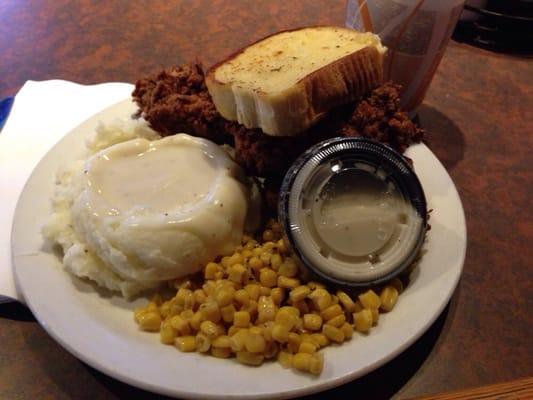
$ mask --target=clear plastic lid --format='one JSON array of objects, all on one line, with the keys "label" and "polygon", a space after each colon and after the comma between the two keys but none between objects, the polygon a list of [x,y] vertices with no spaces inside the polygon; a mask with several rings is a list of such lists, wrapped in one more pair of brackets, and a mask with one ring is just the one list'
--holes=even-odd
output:
[{"label": "clear plastic lid", "polygon": [[423,190],[418,179],[404,157],[387,146],[366,138],[336,138],[319,143],[308,150],[294,163],[285,176],[280,192],[279,209],[279,219],[284,228],[286,239],[305,267],[320,277],[333,283],[350,286],[363,286],[380,283],[399,274],[413,262],[424,241],[427,223],[427,208]]}]

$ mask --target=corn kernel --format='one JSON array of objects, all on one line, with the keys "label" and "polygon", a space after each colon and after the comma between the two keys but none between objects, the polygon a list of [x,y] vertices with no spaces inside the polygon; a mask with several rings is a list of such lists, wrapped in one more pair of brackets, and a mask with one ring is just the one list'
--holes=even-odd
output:
[{"label": "corn kernel", "polygon": [[175,297],[176,301],[177,304],[183,306],[184,309],[189,309],[193,308],[194,304],[194,296],[192,291],[188,289],[182,288],[180,288],[177,293]]},{"label": "corn kernel", "polygon": [[167,322],[163,322],[160,329],[160,341],[164,344],[173,344],[177,334],[176,330]]},{"label": "corn kernel", "polygon": [[296,353],[293,358],[292,361],[292,366],[296,369],[305,372],[309,372],[312,358],[312,355],[308,353]]},{"label": "corn kernel", "polygon": [[224,307],[220,309],[222,317],[222,320],[227,323],[231,323],[233,322],[234,314],[236,311],[235,306],[232,304],[229,305]]},{"label": "corn kernel", "polygon": [[268,241],[272,241],[274,238],[274,233],[271,229],[267,229],[263,232],[262,237],[263,241],[267,242]]},{"label": "corn kernel", "polygon": [[299,286],[300,286],[300,280],[295,278],[292,278],[280,275],[279,277],[278,275],[277,283],[279,287],[289,289],[294,289]]},{"label": "corn kernel", "polygon": [[219,264],[213,262],[209,262],[206,266],[204,270],[204,278],[207,280],[211,280],[215,279],[216,273],[218,272],[220,268]]},{"label": "corn kernel", "polygon": [[302,332],[304,333],[300,333],[300,337],[302,342],[304,341],[308,341],[312,342],[311,334],[307,332]]},{"label": "corn kernel", "polygon": [[290,312],[296,316],[297,317],[301,316],[300,315],[300,310],[297,308],[293,306],[284,306],[279,309],[281,310],[286,310]]},{"label": "corn kernel", "polygon": [[242,305],[247,305],[250,299],[250,297],[248,293],[245,289],[240,289],[236,291],[234,297],[235,301]]},{"label": "corn kernel", "polygon": [[215,323],[218,323],[221,319],[221,315],[220,310],[217,303],[213,301],[207,301],[201,305],[199,309],[202,313],[203,319],[205,320],[209,320]]},{"label": "corn kernel", "polygon": [[273,321],[273,320],[275,316],[275,309],[264,309],[266,310],[258,311],[257,320],[258,323],[263,323],[269,321]]},{"label": "corn kernel", "polygon": [[198,311],[197,311],[189,321],[189,324],[192,329],[196,331],[197,331],[200,329],[200,325],[203,320],[204,320],[203,315],[203,314],[200,310]]},{"label": "corn kernel", "polygon": [[354,331],[352,325],[346,322],[341,326],[340,325],[340,329],[343,333],[346,341],[352,338]]},{"label": "corn kernel", "polygon": [[309,281],[307,284],[311,290],[319,289],[324,289],[326,288],[325,285],[319,282],[313,281]]},{"label": "corn kernel", "polygon": [[217,291],[215,295],[215,299],[219,307],[224,307],[232,303],[235,295],[235,290],[233,287],[229,286],[227,287],[221,288],[221,289]]},{"label": "corn kernel", "polygon": [[211,346],[211,340],[204,334],[200,332],[196,335],[195,340],[196,344],[196,348],[198,352],[208,352]]},{"label": "corn kernel", "polygon": [[170,303],[169,301],[165,301],[160,307],[160,309],[159,309],[161,317],[165,318],[169,316],[170,316]]},{"label": "corn kernel", "polygon": [[210,352],[212,356],[219,358],[230,358],[232,353],[230,348],[221,348],[211,347]]},{"label": "corn kernel", "polygon": [[251,250],[252,250],[259,244],[256,241],[249,237],[244,246],[244,249]]},{"label": "corn kernel", "polygon": [[292,367],[293,354],[290,353],[285,351],[280,351],[278,354],[278,361],[281,365],[282,367],[287,369]]},{"label": "corn kernel", "polygon": [[261,268],[263,268],[263,263],[259,257],[255,256],[254,256],[249,259],[248,264],[254,271],[260,271]]},{"label": "corn kernel", "polygon": [[355,304],[351,297],[346,293],[343,291],[338,290],[336,294],[338,299],[345,311],[349,312],[350,313],[354,312]]},{"label": "corn kernel", "polygon": [[303,323],[303,319],[301,318],[297,318],[296,323],[293,329],[293,331],[298,332],[296,333],[301,333],[305,331]]},{"label": "corn kernel", "polygon": [[309,306],[305,300],[300,300],[302,301],[292,302],[292,305],[297,309],[298,309],[301,314],[305,314],[310,312]]},{"label": "corn kernel", "polygon": [[171,317],[169,321],[170,325],[178,332],[180,336],[187,336],[191,334],[191,330],[190,328],[189,321],[185,319],[178,315],[174,315],[176,316]]},{"label": "corn kernel", "polygon": [[380,307],[381,303],[380,297],[372,290],[371,289],[358,296],[359,300],[364,308],[371,309],[377,309]]},{"label": "corn kernel", "polygon": [[276,253],[271,256],[270,262],[271,268],[275,270],[276,271],[278,271],[283,261],[281,255]]},{"label": "corn kernel", "polygon": [[308,296],[311,300],[315,309],[321,311],[332,305],[332,301],[330,293],[326,290],[322,288],[317,288],[311,292]]},{"label": "corn kernel", "polygon": [[312,331],[316,331],[321,329],[322,325],[322,318],[320,315],[314,314],[304,314],[303,319],[303,324],[304,328]]},{"label": "corn kernel", "polygon": [[276,243],[277,242],[272,241],[268,241],[263,243],[262,248],[268,252],[272,254],[274,254],[275,250],[277,250]]},{"label": "corn kernel", "polygon": [[289,330],[285,326],[278,324],[274,324],[273,328],[271,333],[272,339],[280,343],[285,343],[288,341],[289,335]]},{"label": "corn kernel", "polygon": [[231,258],[228,256],[224,256],[220,262],[221,266],[227,269],[228,268],[232,265],[230,262]]},{"label": "corn kernel", "polygon": [[312,354],[316,352],[317,348],[317,346],[313,343],[310,341],[302,341],[299,347],[298,352],[301,353],[307,353]]},{"label": "corn kernel", "polygon": [[325,324],[322,328],[322,332],[332,341],[336,343],[342,343],[345,339],[343,331],[338,328],[331,325]]},{"label": "corn kernel", "polygon": [[277,311],[275,318],[275,323],[284,326],[288,331],[292,330],[296,323],[297,318],[294,314],[294,313],[286,309],[282,309]]},{"label": "corn kernel", "polygon": [[242,328],[231,325],[228,329],[227,335],[229,336],[233,336],[234,334],[240,330],[245,329],[247,328]]},{"label": "corn kernel", "polygon": [[195,313],[192,309],[186,309],[188,310],[183,310],[179,315],[181,318],[187,321],[189,321]]},{"label": "corn kernel", "polygon": [[277,309],[272,300],[270,296],[260,296],[257,307],[258,311],[258,315],[257,320],[258,323],[263,323],[269,321],[273,321],[276,315]]},{"label": "corn kernel", "polygon": [[236,252],[230,258],[229,262],[230,266],[232,266],[236,264],[241,264],[244,262],[244,258],[240,253]]},{"label": "corn kernel", "polygon": [[177,337],[175,340],[175,345],[180,351],[185,352],[192,352],[196,350],[196,338],[193,336],[180,336],[182,337]]},{"label": "corn kernel", "polygon": [[279,252],[284,255],[288,253],[288,248],[284,240],[283,239],[279,239],[276,243],[276,247],[277,247]]},{"label": "corn kernel", "polygon": [[290,258],[288,258],[279,266],[278,271],[279,275],[291,278],[295,277],[298,273],[298,267],[294,261]]},{"label": "corn kernel", "polygon": [[342,308],[338,304],[334,304],[322,310],[320,314],[323,319],[323,320],[328,321],[337,316],[343,314]]},{"label": "corn kernel", "polygon": [[328,346],[330,343],[330,341],[327,336],[326,336],[322,333],[314,333],[310,335],[314,343],[318,344],[320,348],[322,348]]},{"label": "corn kernel", "polygon": [[393,286],[386,286],[382,291],[380,295],[381,304],[380,309],[386,312],[390,312],[394,307],[397,301],[399,293],[397,289]]},{"label": "corn kernel", "polygon": [[246,273],[246,269],[242,264],[238,263],[230,266],[228,270],[228,279],[236,283],[242,283]]},{"label": "corn kernel", "polygon": [[256,334],[261,335],[263,331],[262,327],[260,326],[251,326],[248,330],[249,334]]},{"label": "corn kernel", "polygon": [[214,281],[206,281],[202,286],[202,288],[206,294],[208,296],[214,293],[215,289],[215,285]]},{"label": "corn kernel", "polygon": [[244,288],[248,293],[250,299],[253,300],[257,301],[260,295],[260,285],[254,283],[252,284],[247,284]]},{"label": "corn kernel", "polygon": [[292,353],[297,353],[298,350],[301,343],[301,338],[299,334],[292,332],[291,331],[288,335],[287,345],[286,349]]},{"label": "corn kernel", "polygon": [[233,322],[234,326],[238,327],[245,328],[249,326],[251,320],[250,313],[247,311],[236,311],[234,314],[233,318]]},{"label": "corn kernel", "polygon": [[141,315],[145,314],[147,311],[145,307],[141,307],[134,310],[134,320],[138,325]]},{"label": "corn kernel", "polygon": [[184,307],[182,305],[178,305],[175,298],[174,298],[169,301],[169,310],[168,314],[172,316],[175,315],[179,314],[184,311]]},{"label": "corn kernel", "polygon": [[337,327],[341,327],[346,321],[346,318],[344,314],[341,314],[334,317],[327,321],[327,324]]},{"label": "corn kernel", "polygon": [[195,305],[196,304],[201,304],[205,302],[207,298],[207,296],[203,290],[202,289],[198,289],[193,292],[194,294]]},{"label": "corn kernel", "polygon": [[249,333],[246,338],[245,347],[246,351],[250,352],[251,353],[263,353],[266,347],[266,342],[264,338],[261,334],[253,333]]},{"label": "corn kernel", "polygon": [[217,328],[217,324],[213,323],[212,321],[206,320],[201,323],[200,327],[200,331],[210,339],[212,339],[216,338],[219,334],[219,329]]},{"label": "corn kernel", "polygon": [[284,289],[282,288],[276,287],[272,289],[270,295],[273,301],[276,306],[280,306],[284,298]]},{"label": "corn kernel", "polygon": [[257,316],[258,310],[258,305],[256,301],[252,300],[250,300],[247,306],[242,306],[240,310],[241,311],[246,311],[250,313],[251,319],[255,318]]},{"label": "corn kernel", "polygon": [[277,273],[273,270],[269,268],[262,268],[260,271],[259,280],[260,284],[264,286],[271,288],[275,286],[276,286],[277,278]]},{"label": "corn kernel", "polygon": [[231,348],[231,339],[229,336],[225,335],[221,335],[221,336],[216,337],[212,342],[211,346],[217,348]]},{"label": "corn kernel", "polygon": [[253,255],[252,251],[250,249],[246,248],[244,249],[243,249],[241,253],[245,261],[250,259]]},{"label": "corn kernel", "polygon": [[323,365],[324,363],[322,354],[313,354],[313,356],[310,362],[309,368],[309,372],[315,375],[320,375],[323,369]]},{"label": "corn kernel", "polygon": [[238,361],[244,364],[253,366],[257,366],[262,364],[264,360],[264,355],[255,353],[251,353],[246,351],[240,351],[236,353],[236,357]]},{"label": "corn kernel", "polygon": [[271,293],[271,288],[264,286],[260,286],[260,297],[263,296],[269,296]]},{"label": "corn kernel", "polygon": [[264,250],[261,254],[260,256],[260,260],[261,260],[264,266],[270,266],[271,260],[271,256],[273,256],[269,252]]},{"label": "corn kernel", "polygon": [[305,299],[311,292],[311,291],[309,287],[305,285],[301,285],[290,291],[289,296],[291,300],[293,303],[301,301]]},{"label": "corn kernel", "polygon": [[241,351],[245,348],[246,340],[246,339],[248,335],[248,330],[246,329],[241,329],[232,336],[230,338],[230,342],[232,351],[236,352]]},{"label": "corn kernel", "polygon": [[263,336],[267,342],[273,340],[272,335],[272,331],[274,326],[274,322],[272,321],[268,321],[264,323],[263,323],[261,327]]},{"label": "corn kernel", "polygon": [[161,324],[161,318],[159,313],[154,311],[149,311],[144,313],[143,313],[138,316],[138,323],[140,328],[147,331],[159,331]]},{"label": "corn kernel", "polygon": [[353,321],[355,330],[362,332],[368,332],[372,326],[373,322],[373,318],[371,310],[367,309],[362,309],[362,310],[353,314]]}]

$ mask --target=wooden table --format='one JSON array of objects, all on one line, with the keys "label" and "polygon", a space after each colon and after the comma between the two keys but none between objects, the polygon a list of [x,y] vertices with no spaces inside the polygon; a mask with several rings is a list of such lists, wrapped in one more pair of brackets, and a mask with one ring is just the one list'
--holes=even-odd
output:
[{"label": "wooden table", "polygon": [[[509,380],[533,375],[533,263],[532,174],[533,126],[533,61],[494,53],[451,42],[420,112],[420,121],[429,132],[428,143],[452,176],[464,204],[468,228],[468,250],[462,278],[450,304],[427,333],[410,348],[387,365],[361,379],[315,398],[405,398]],[[344,24],[344,1],[322,0],[198,0],[134,2],[126,0],[105,2],[56,0],[28,1],[7,0],[0,3],[0,97],[15,94],[25,81],[59,78],[85,83],[116,81],[134,82],[137,78],[160,68],[198,58],[208,65],[251,41],[278,30],[312,24]],[[80,399],[159,398],[114,380],[81,363],[52,340],[23,306],[0,304],[0,399]]]}]

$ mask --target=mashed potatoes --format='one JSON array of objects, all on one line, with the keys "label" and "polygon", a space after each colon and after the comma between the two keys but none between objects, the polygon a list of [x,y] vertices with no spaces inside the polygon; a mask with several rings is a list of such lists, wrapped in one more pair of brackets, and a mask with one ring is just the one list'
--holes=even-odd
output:
[{"label": "mashed potatoes", "polygon": [[59,172],[53,202],[53,215],[43,231],[46,238],[61,245],[64,252],[64,266],[73,274],[93,280],[99,285],[129,296],[145,289],[156,287],[163,281],[180,277],[198,271],[204,264],[217,256],[230,253],[240,242],[248,215],[256,215],[258,204],[241,170],[220,147],[208,141],[181,134],[161,139],[143,120],[135,121],[117,121],[108,126],[102,125],[97,129],[96,137],[87,144],[89,155],[87,161],[76,162]]}]

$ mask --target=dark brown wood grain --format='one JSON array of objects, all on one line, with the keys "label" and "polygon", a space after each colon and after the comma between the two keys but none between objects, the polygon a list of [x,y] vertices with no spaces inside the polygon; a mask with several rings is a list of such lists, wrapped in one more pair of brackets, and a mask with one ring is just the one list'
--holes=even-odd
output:
[{"label": "dark brown wood grain", "polygon": [[[428,144],[446,167],[457,186],[464,205],[468,228],[468,247],[463,276],[449,306],[425,335],[404,353],[385,366],[361,379],[312,398],[407,398],[501,382],[533,375],[533,341],[531,332],[533,303],[533,188],[533,60],[486,52],[469,46],[451,43],[419,112],[420,121],[428,131]],[[318,24],[343,24],[345,2],[341,0],[234,0],[128,1],[7,0],[0,2],[0,97],[15,94],[25,81],[58,78],[87,83],[114,81],[134,82],[137,78],[160,68],[198,58],[208,66],[246,44],[279,30]],[[22,306],[0,304],[0,399],[81,399],[160,398],[114,380],[82,364],[53,341]]]},{"label": "dark brown wood grain", "polygon": [[533,399],[533,377],[523,379],[515,380],[508,382],[488,385],[480,387],[433,395],[420,397],[411,400],[477,400],[481,399],[486,400],[516,400]]}]

